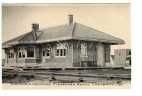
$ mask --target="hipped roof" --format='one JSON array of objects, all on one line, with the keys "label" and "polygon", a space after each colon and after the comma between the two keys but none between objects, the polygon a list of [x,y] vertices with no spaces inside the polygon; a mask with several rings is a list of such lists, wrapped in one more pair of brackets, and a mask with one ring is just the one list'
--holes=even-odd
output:
[{"label": "hipped roof", "polygon": [[68,24],[52,27],[40,30],[37,33],[36,31],[37,35],[37,40],[34,40],[34,36],[32,31],[22,35],[10,40],[3,43],[3,47],[8,47],[19,44],[39,44],[49,42],[59,41],[66,40],[81,40],[90,41],[101,42],[111,44],[115,44],[113,45],[119,44],[123,44],[125,43],[124,40],[118,38],[106,33],[100,31],[90,27],[84,25],[79,23],[74,23],[72,24]]}]

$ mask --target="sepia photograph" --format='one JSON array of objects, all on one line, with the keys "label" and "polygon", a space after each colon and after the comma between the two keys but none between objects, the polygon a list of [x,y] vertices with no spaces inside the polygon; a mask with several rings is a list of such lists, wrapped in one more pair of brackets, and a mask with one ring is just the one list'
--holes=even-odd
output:
[{"label": "sepia photograph", "polygon": [[130,3],[110,3],[72,4],[54,4],[50,3],[44,4],[9,4],[4,3],[2,6],[2,83],[7,89],[15,85],[28,86],[36,85],[37,86],[43,85],[48,87],[57,88],[55,87],[61,88],[65,86],[70,86],[69,88],[89,88],[109,88],[130,88],[131,84],[131,43],[130,20]]}]

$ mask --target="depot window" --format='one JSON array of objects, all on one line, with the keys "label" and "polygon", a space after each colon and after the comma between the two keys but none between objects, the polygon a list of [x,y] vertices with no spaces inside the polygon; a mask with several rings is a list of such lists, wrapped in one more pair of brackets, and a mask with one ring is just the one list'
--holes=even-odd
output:
[{"label": "depot window", "polygon": [[18,48],[18,57],[21,58],[25,58],[25,49],[23,48]]},{"label": "depot window", "polygon": [[10,50],[8,54],[8,58],[14,58],[14,51],[12,50]]},{"label": "depot window", "polygon": [[47,57],[51,56],[51,48],[43,48],[42,52],[43,56],[47,56]]},{"label": "depot window", "polygon": [[29,47],[28,49],[27,47],[27,57],[34,57],[34,48],[33,47]]},{"label": "depot window", "polygon": [[60,57],[65,56],[66,56],[67,52],[66,44],[64,43],[60,43],[62,44],[57,44],[56,55],[57,56],[62,56]]}]

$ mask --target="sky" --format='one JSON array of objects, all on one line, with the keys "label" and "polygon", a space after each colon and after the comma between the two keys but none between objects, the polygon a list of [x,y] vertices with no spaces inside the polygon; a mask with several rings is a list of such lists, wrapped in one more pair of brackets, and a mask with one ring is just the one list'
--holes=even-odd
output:
[{"label": "sky", "polygon": [[122,48],[131,48],[130,23],[130,4],[10,4],[6,4],[2,6],[2,40],[5,41],[9,40],[20,35],[28,32],[31,31],[31,24],[34,23],[39,23],[40,29],[46,28],[59,25],[68,23],[68,15],[73,13],[74,17],[74,21],[88,26],[93,28],[104,32],[125,40],[126,44],[114,46],[112,46],[112,51],[113,49]]}]

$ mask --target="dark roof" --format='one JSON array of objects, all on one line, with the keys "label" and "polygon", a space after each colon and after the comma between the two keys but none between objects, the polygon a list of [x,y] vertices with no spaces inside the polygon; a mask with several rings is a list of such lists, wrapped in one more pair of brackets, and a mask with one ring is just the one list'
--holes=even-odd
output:
[{"label": "dark roof", "polygon": [[7,47],[11,45],[20,44],[40,43],[43,43],[56,41],[65,40],[72,40],[70,39],[79,40],[84,40],[91,41],[102,42],[112,44],[124,44],[124,40],[118,38],[108,34],[95,29],[89,27],[82,24],[76,23],[69,25],[67,24],[58,26],[45,29],[39,30],[37,33],[36,31],[37,35],[37,40],[34,40],[34,37],[33,32],[29,32],[20,36],[17,37],[13,39],[3,43],[3,48],[4,46]]}]

